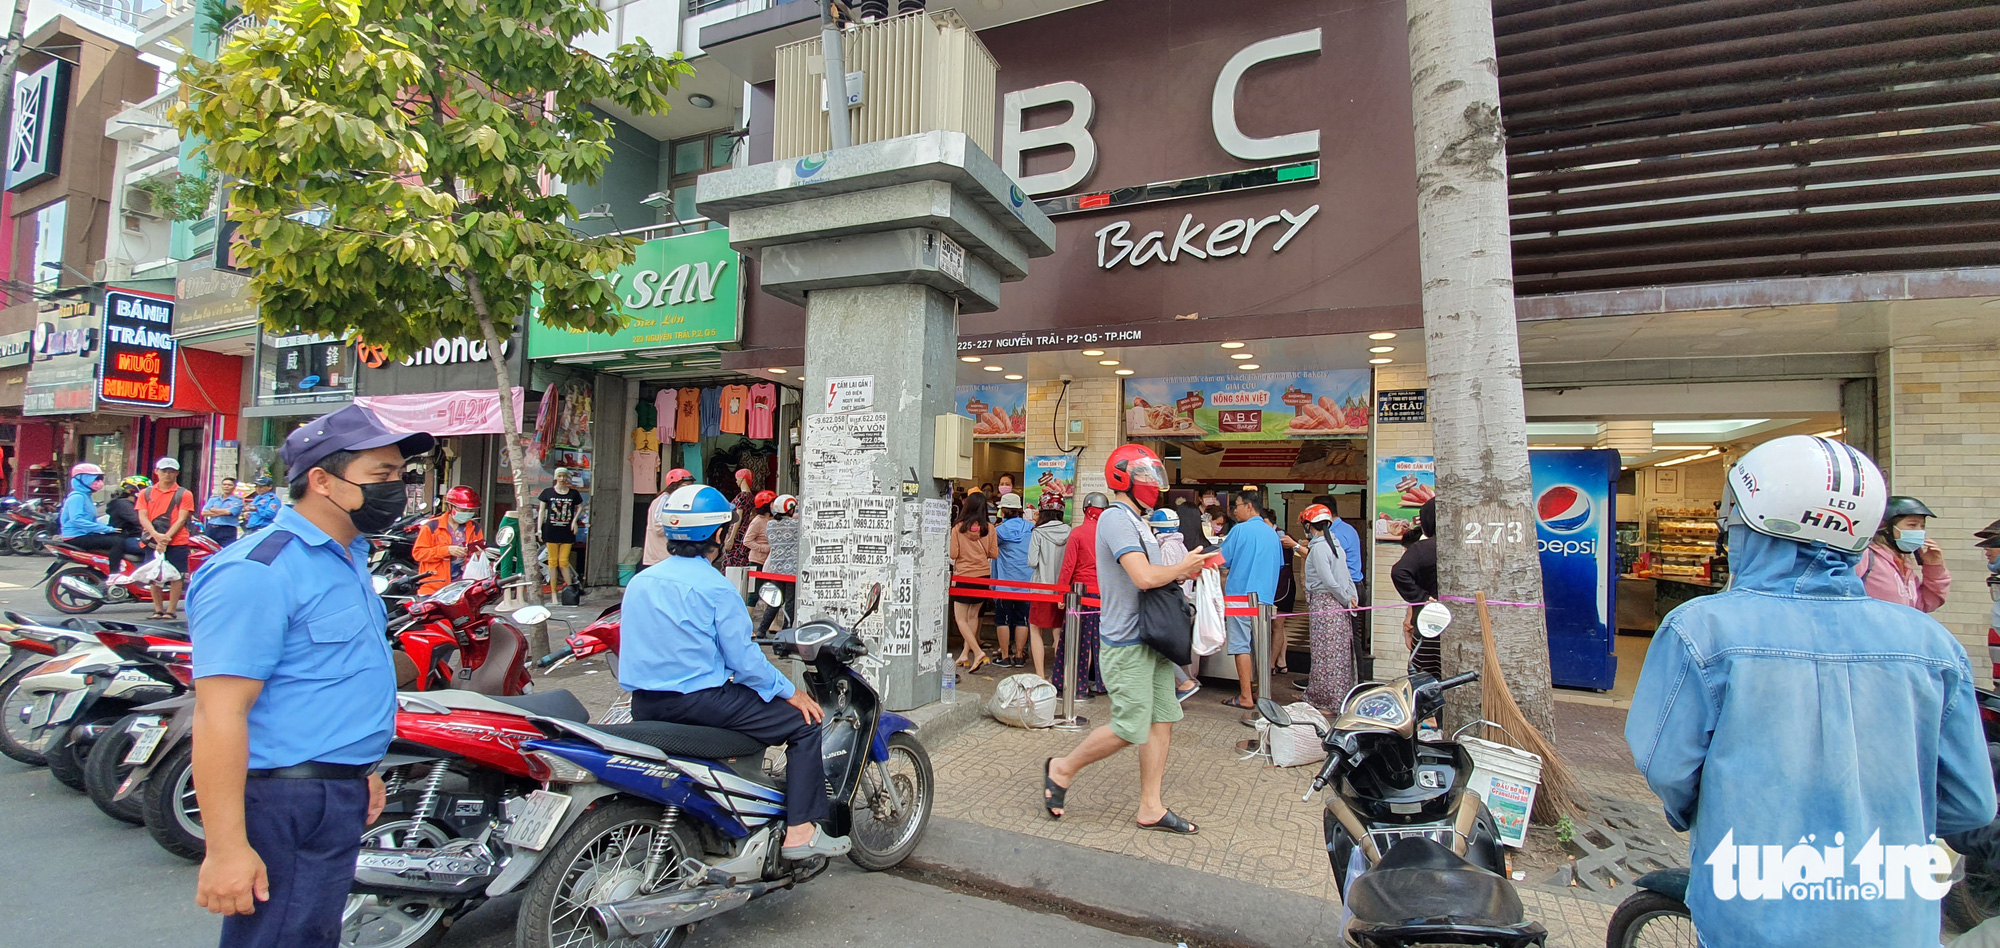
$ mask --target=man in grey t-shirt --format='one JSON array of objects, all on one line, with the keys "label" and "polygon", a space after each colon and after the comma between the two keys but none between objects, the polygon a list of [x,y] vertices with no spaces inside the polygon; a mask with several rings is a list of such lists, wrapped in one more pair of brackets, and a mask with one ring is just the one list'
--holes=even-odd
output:
[{"label": "man in grey t-shirt", "polygon": [[1140,793],[1135,820],[1141,828],[1187,835],[1197,832],[1197,826],[1167,809],[1162,800],[1162,784],[1173,722],[1182,718],[1172,663],[1163,655],[1139,642],[1140,592],[1178,583],[1199,573],[1209,559],[1195,551],[1175,565],[1160,565],[1160,544],[1142,520],[1158,503],[1166,482],[1164,466],[1153,452],[1139,444],[1116,448],[1106,465],[1105,480],[1114,493],[1114,504],[1098,519],[1095,550],[1100,596],[1100,670],[1112,704],[1110,724],[1096,728],[1069,755],[1045,761],[1044,806],[1053,819],[1063,817],[1065,794],[1083,768],[1134,744],[1140,747]]}]

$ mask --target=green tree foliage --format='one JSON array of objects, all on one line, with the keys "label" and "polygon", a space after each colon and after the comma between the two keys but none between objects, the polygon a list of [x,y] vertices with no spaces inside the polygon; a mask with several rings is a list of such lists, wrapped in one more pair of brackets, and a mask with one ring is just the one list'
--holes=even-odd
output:
[{"label": "green tree foliage", "polygon": [[[545,193],[548,179],[594,184],[610,159],[612,125],[589,108],[601,100],[642,115],[667,112],[668,94],[691,69],[677,57],[659,57],[641,40],[602,58],[574,46],[575,38],[607,29],[608,17],[592,0],[246,0],[241,7],[253,24],[223,37],[214,60],[185,59],[180,71],[183,98],[171,117],[217,173],[234,179],[226,213],[240,225],[238,261],[256,271],[248,287],[269,329],[365,340],[400,358],[438,339],[464,335],[486,340],[500,394],[511,389],[500,344],[530,314],[555,327],[588,331],[615,330],[623,319],[607,275],[633,259],[634,239],[578,236],[563,223],[577,212],[566,196]],[[530,602],[541,599],[539,552],[533,529],[520,530]],[[526,468],[511,398],[499,397],[511,469]],[[536,626],[531,647],[547,652],[546,631]]]},{"label": "green tree foliage", "polygon": [[599,99],[645,115],[667,111],[667,94],[690,68],[635,41],[603,60],[572,45],[576,37],[607,28],[607,15],[589,0],[250,0],[243,9],[260,24],[226,37],[214,61],[189,60],[181,70],[185,101],[172,113],[183,134],[203,140],[202,152],[215,170],[235,180],[227,213],[254,244],[238,257],[257,272],[250,289],[272,329],[364,338],[400,357],[441,337],[509,335],[528,311],[531,290],[540,290],[539,318],[554,326],[591,331],[613,330],[621,318],[606,274],[633,259],[631,239],[578,236],[562,224],[577,212],[566,196],[544,194],[544,175],[579,184],[597,181],[610,157],[611,123],[586,108]]}]

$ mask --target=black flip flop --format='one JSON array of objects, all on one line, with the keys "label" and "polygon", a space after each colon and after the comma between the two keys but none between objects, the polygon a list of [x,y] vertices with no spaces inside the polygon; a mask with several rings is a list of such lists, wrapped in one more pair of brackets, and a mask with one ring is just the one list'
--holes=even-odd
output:
[{"label": "black flip flop", "polygon": [[1141,822],[1135,824],[1143,830],[1166,832],[1178,835],[1196,835],[1199,831],[1198,827],[1169,810],[1163,816],[1160,820],[1150,824]]},{"label": "black flip flop", "polygon": [[1255,710],[1254,704],[1245,704],[1240,702],[1240,697],[1236,696],[1232,696],[1221,701],[1221,705],[1241,710]]},{"label": "black flip flop", "polygon": [[1052,778],[1052,766],[1053,758],[1045,758],[1044,787],[1045,793],[1044,806],[1052,819],[1060,820],[1064,814],[1055,811],[1067,809],[1064,804],[1067,788],[1057,785]]}]

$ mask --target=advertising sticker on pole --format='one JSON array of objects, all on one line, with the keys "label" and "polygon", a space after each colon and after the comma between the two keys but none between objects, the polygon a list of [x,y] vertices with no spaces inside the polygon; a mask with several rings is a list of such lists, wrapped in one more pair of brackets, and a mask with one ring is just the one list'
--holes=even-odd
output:
[{"label": "advertising sticker on pole", "polygon": [[1068,520],[1076,486],[1076,460],[1074,455],[1067,454],[1056,456],[1035,456],[1027,459],[1025,465],[1024,503],[1031,510],[1050,508],[1061,509]]},{"label": "advertising sticker on pole", "polygon": [[1435,459],[1431,457],[1381,457],[1377,459],[1373,537],[1380,543],[1399,543],[1406,532],[1416,529],[1417,516],[1422,505],[1436,495]]}]

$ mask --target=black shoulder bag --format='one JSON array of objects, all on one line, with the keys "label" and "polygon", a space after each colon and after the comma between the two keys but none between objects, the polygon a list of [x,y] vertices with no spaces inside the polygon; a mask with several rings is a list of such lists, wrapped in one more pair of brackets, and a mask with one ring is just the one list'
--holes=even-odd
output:
[{"label": "black shoulder bag", "polygon": [[[1186,665],[1192,661],[1194,606],[1181,591],[1179,583],[1169,583],[1160,587],[1139,590],[1137,599],[1139,639],[1142,644],[1154,650],[1175,665]],[[1148,544],[1150,527],[1139,520],[1140,537],[1147,550],[1149,563],[1153,551],[1157,549],[1157,539]],[[1122,511],[1128,516],[1139,519],[1128,511]]]}]

